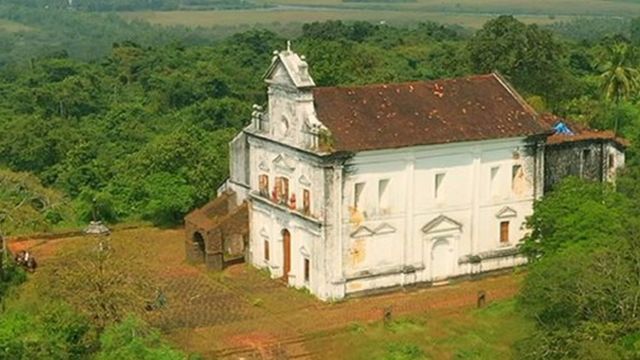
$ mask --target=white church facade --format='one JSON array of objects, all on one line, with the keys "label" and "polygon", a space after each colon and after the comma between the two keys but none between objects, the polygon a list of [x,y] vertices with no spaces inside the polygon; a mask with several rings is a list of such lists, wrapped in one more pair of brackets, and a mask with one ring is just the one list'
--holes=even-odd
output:
[{"label": "white church facade", "polygon": [[[268,103],[265,108],[255,107],[251,123],[231,143],[230,177],[222,190],[236,194],[236,202],[247,204],[249,222],[245,254],[246,261],[295,287],[304,288],[323,300],[343,298],[351,294],[423,283],[441,283],[453,278],[516,266],[525,262],[516,247],[526,232],[524,224],[534,202],[543,192],[545,141],[552,131],[538,119],[538,115],[500,75],[492,74],[455,79],[394,84],[323,88],[315,85],[304,58],[289,50],[277,52],[265,77],[268,87]],[[618,168],[623,162],[622,150],[612,145],[606,149],[616,156]]]}]

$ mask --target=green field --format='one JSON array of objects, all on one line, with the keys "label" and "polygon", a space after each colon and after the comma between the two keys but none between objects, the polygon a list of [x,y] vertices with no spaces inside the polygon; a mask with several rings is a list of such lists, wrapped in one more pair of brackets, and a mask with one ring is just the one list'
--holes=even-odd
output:
[{"label": "green field", "polygon": [[403,24],[430,21],[478,28],[489,19],[501,14],[514,14],[523,22],[546,24],[578,17],[607,17],[622,18],[640,14],[640,2],[593,0],[544,0],[535,2],[519,0],[462,0],[447,2],[440,0],[418,0],[414,2],[402,3],[369,2],[365,3],[345,3],[340,0],[257,0],[256,4],[274,6],[270,8],[263,8],[248,10],[175,11],[146,11],[121,13],[127,19],[139,19],[162,25],[211,26],[235,26],[278,23],[282,24],[332,20],[386,22],[390,24]]},{"label": "green field", "polygon": [[[219,26],[223,27],[260,24],[265,25],[276,23],[303,23],[316,21],[337,20],[357,20],[377,22],[383,21],[394,25],[431,21],[477,28],[481,27],[486,21],[494,17],[493,15],[484,15],[398,11],[352,10],[315,10],[311,11],[293,10],[234,10],[230,11],[177,11],[155,12],[151,11],[122,13],[123,17],[130,20],[137,19],[144,20],[154,24],[173,26],[174,25],[201,26],[206,27]],[[562,16],[552,19],[542,16],[528,16],[518,16],[518,19],[526,23],[550,23],[555,21],[568,20],[570,16]]]},{"label": "green field", "polygon": [[512,345],[523,338],[532,330],[533,324],[522,317],[515,308],[515,299],[493,303],[489,307],[479,310],[468,310],[452,313],[431,313],[399,319],[387,325],[380,323],[366,325],[354,324],[346,331],[338,335],[309,341],[307,347],[313,354],[322,354],[327,358],[364,359],[485,359],[490,360],[513,359]]},{"label": "green field", "polygon": [[405,3],[394,3],[381,1],[377,2],[345,2],[337,0],[258,0],[255,3],[272,5],[313,6],[374,8],[374,7],[391,9],[418,10],[437,12],[510,13],[527,14],[540,14],[598,16],[632,16],[640,11],[640,2],[623,0],[540,0],[536,1],[520,0],[458,0],[454,1],[432,0],[417,0]]},{"label": "green field", "polygon": [[4,19],[0,19],[0,30],[10,32],[29,31],[33,29],[23,24]]}]

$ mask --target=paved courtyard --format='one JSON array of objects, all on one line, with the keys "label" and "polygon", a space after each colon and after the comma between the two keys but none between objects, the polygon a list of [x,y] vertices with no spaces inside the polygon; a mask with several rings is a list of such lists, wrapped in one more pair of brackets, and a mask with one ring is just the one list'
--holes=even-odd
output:
[{"label": "paved courtyard", "polygon": [[[320,302],[306,292],[286,287],[283,283],[271,279],[264,273],[243,264],[235,265],[220,273],[207,272],[202,266],[189,265],[184,261],[183,234],[181,230],[163,230],[147,228],[114,232],[112,240],[140,244],[145,248],[145,264],[153,275],[157,285],[166,294],[167,302],[165,307],[149,314],[147,320],[162,330],[170,340],[183,349],[201,354],[206,358],[323,358],[317,354],[309,353],[304,344],[309,339],[332,335],[355,323],[382,321],[383,309],[391,308],[393,317],[432,312],[455,312],[476,306],[477,291],[486,291],[488,302],[513,297],[519,287],[521,276],[512,274],[485,278],[481,280],[460,282],[442,287],[407,290],[363,298],[358,298],[332,303]],[[43,265],[38,271],[46,271],[47,259],[54,257],[60,248],[85,243],[88,238],[79,237],[53,240],[29,240],[11,243],[12,250],[29,248]]]}]

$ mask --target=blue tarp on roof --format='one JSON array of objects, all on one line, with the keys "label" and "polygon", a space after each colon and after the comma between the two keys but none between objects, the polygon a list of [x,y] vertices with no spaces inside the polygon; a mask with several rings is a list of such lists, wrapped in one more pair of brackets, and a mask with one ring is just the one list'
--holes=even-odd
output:
[{"label": "blue tarp on roof", "polygon": [[553,127],[556,134],[569,135],[571,136],[575,134],[574,133],[564,122],[560,121]]}]

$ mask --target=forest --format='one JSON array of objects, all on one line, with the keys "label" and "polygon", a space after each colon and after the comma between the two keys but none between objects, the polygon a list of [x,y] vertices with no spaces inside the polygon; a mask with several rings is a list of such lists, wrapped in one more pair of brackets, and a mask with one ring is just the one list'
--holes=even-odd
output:
[{"label": "forest", "polygon": [[[183,28],[160,28],[142,23],[127,23],[112,15],[51,13],[43,21],[42,10],[1,6],[0,13],[48,31],[0,32],[0,79],[0,233],[9,235],[83,226],[97,212],[99,219],[112,224],[145,221],[158,226],[178,226],[186,213],[210,200],[228,174],[228,141],[249,122],[252,105],[266,102],[265,85],[261,79],[274,50],[283,48],[288,38],[265,29],[253,29],[228,36]],[[308,58],[311,74],[319,86],[380,83],[445,78],[500,71],[539,112],[551,112],[600,129],[614,129],[632,142],[627,152],[627,168],[615,187],[569,179],[537,205],[528,225],[532,231],[522,247],[532,263],[517,304],[536,325],[534,334],[516,345],[519,359],[631,359],[640,357],[640,185],[640,162],[637,145],[640,140],[640,18],[589,31],[588,19],[546,27],[525,24],[510,16],[499,16],[476,32],[432,23],[401,27],[362,22],[346,23],[338,21],[305,24],[293,41],[294,49]],[[133,319],[96,326],[61,303],[34,321],[19,313],[1,314],[10,320],[0,324],[0,358],[26,358],[56,353],[56,358],[121,358],[114,349],[134,352],[143,347],[150,358],[183,358],[160,341],[156,332]],[[25,280],[18,269],[3,271],[0,297],[9,285]],[[139,344],[126,337],[133,330],[146,334]],[[137,2],[101,2],[112,9]],[[73,1],[91,10],[92,2]],[[159,7],[176,5],[170,2],[157,2]],[[64,319],[67,328],[56,327]]]}]

